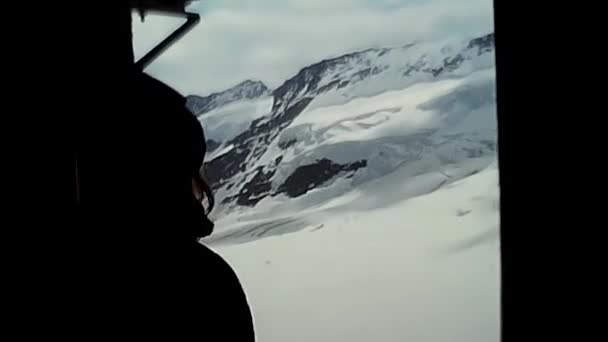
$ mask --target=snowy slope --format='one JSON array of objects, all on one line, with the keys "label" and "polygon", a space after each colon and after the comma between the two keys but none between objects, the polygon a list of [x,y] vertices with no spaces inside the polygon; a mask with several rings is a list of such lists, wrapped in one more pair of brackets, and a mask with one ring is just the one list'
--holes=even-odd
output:
[{"label": "snowy slope", "polygon": [[[417,161],[421,153],[432,154],[445,162],[455,162],[469,157],[469,150],[478,148],[489,153],[494,149],[491,142],[495,140],[496,123],[494,119],[495,106],[493,97],[494,83],[494,70],[483,70],[463,79],[420,83],[400,91],[390,91],[373,97],[359,98],[340,106],[321,107],[303,113],[278,137],[276,147],[271,144],[265,157],[270,158],[279,153],[281,142],[295,140],[290,151],[285,154],[274,181],[279,184],[283,181],[279,175],[291,175],[298,166],[312,163],[321,158],[328,158],[340,164],[361,160],[367,160],[367,167],[356,174],[353,179],[354,184],[389,173],[400,163]],[[475,134],[476,141],[466,140]],[[259,162],[267,161],[262,157]],[[485,149],[484,143],[490,144]]]},{"label": "snowy slope", "polygon": [[[451,183],[436,191],[408,200],[414,191],[431,191],[435,184],[432,174],[407,186],[388,178],[378,180],[378,184],[363,191],[355,191],[334,203],[332,208],[319,221],[302,224],[299,220],[282,219],[282,224],[260,226],[250,233],[262,233],[268,229],[301,230],[297,233],[265,238],[238,245],[211,242],[210,246],[227,259],[236,270],[251,301],[259,342],[304,341],[379,341],[443,342],[447,341],[498,342],[500,334],[498,207],[498,174],[495,160],[487,160],[488,164],[476,174]],[[370,207],[373,198],[383,199],[387,189],[393,189],[391,199]],[[319,213],[330,208],[318,208]]]},{"label": "snowy slope", "polygon": [[206,138],[214,142],[216,146],[206,157],[209,161],[226,152],[230,146],[227,143],[241,133],[247,130],[253,121],[269,114],[273,99],[269,96],[262,96],[255,99],[243,99],[238,101],[234,101],[228,104],[206,112],[203,117],[198,118],[204,124]]},{"label": "snowy slope", "polygon": [[289,106],[304,97],[315,97],[312,107],[346,103],[352,98],[375,95],[390,90],[402,89],[416,83],[446,78],[455,78],[465,76],[476,70],[480,70],[494,67],[494,33],[479,37],[460,41],[417,42],[396,48],[370,49],[319,62],[303,69],[295,76],[273,92],[276,99],[275,106],[277,108]]},{"label": "snowy slope", "polygon": [[337,341],[498,342],[500,337],[499,266],[499,196],[496,141],[495,71],[493,65],[493,34],[460,42],[418,43],[391,49],[370,49],[319,62],[304,69],[266,97],[238,101],[218,107],[199,117],[209,134],[223,146],[208,156],[210,176],[219,204],[212,214],[217,230],[203,242],[226,258],[238,273],[252,305],[259,342]]},{"label": "snowy slope", "polygon": [[205,241],[214,245],[235,244],[249,242],[268,237],[296,232],[307,227],[321,225],[329,219],[353,211],[366,211],[391,207],[396,204],[425,195],[441,189],[449,187],[492,166],[495,161],[495,155],[476,158],[471,158],[458,163],[440,165],[432,168],[414,170],[406,164],[401,164],[390,174],[377,178],[353,188],[347,179],[341,179],[332,186],[313,190],[310,194],[294,199],[275,198],[262,201],[252,210],[240,215],[226,215],[217,220],[216,225],[221,228]]},{"label": "snowy slope", "polygon": [[[468,158],[494,154],[496,130],[494,93],[493,34],[463,41],[418,43],[396,48],[366,50],[323,61],[305,68],[272,92],[272,104],[267,114],[263,112],[266,107],[235,109],[223,120],[218,108],[218,115],[207,118],[212,112],[200,117],[206,127],[226,127],[231,139],[218,142],[223,146],[208,157],[209,177],[219,200],[214,216],[218,219],[228,214],[243,214],[263,201],[279,201],[308,196],[311,191],[331,187],[335,197],[345,190],[389,173],[402,163],[411,164],[412,175],[448,163],[455,163]],[[214,130],[206,128],[209,135]]]},{"label": "snowy slope", "polygon": [[[310,184],[319,191],[308,193],[308,188],[301,190],[316,198],[337,196],[352,187],[385,175],[395,170],[399,165],[406,164],[412,175],[434,169],[446,164],[461,162],[473,157],[495,154],[496,129],[494,92],[494,74],[492,69],[474,73],[466,78],[423,83],[398,91],[387,92],[377,96],[356,99],[344,105],[317,108],[303,113],[281,132],[275,141],[269,144],[266,151],[250,169],[271,164],[280,155],[282,160],[275,168],[267,193],[274,192],[279,194],[266,197],[259,202],[272,201],[282,202],[291,198],[289,191],[281,192],[282,186],[288,182],[302,165],[312,165],[321,159],[328,159],[339,165],[352,165],[359,161],[365,161],[365,167],[351,171],[337,172],[348,180],[340,185],[335,182],[339,177],[313,185],[314,178],[307,174],[303,174],[305,188]],[[290,142],[288,150],[281,147]],[[326,188],[330,195],[322,194]]]}]

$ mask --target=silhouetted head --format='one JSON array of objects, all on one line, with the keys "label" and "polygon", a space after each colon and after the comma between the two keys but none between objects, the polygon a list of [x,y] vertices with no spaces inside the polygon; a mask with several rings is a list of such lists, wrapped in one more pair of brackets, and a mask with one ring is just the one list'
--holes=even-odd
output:
[{"label": "silhouetted head", "polygon": [[138,115],[133,129],[137,130],[138,146],[133,156],[142,167],[140,176],[142,192],[142,199],[151,209],[149,210],[151,217],[162,216],[170,221],[170,227],[158,229],[159,237],[164,235],[178,237],[198,238],[210,235],[214,227],[208,217],[215,203],[211,188],[204,176],[203,167],[206,151],[205,135],[201,123],[186,107],[186,99],[172,88],[142,72],[136,74],[136,83],[133,88],[136,92]]}]

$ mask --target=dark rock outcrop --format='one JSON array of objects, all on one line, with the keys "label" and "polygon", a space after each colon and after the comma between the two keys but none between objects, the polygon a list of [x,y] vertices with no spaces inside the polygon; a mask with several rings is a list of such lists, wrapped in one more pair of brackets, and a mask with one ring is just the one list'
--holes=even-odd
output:
[{"label": "dark rock outcrop", "polygon": [[359,169],[367,166],[367,161],[363,160],[348,164],[339,164],[324,158],[312,164],[302,166],[295,170],[278,189],[277,193],[285,193],[290,197],[298,197],[304,195],[310,190],[318,187],[333,178],[337,175],[344,172],[354,172]]},{"label": "dark rock outcrop", "polygon": [[292,140],[283,141],[279,142],[278,145],[282,150],[285,150],[297,143],[297,140],[295,139],[290,139]]},{"label": "dark rock outcrop", "polygon": [[207,152],[212,152],[214,151],[221,146],[221,143],[211,139],[208,139],[206,142]]},{"label": "dark rock outcrop", "polygon": [[478,55],[483,54],[481,53],[487,52],[494,48],[495,41],[495,37],[494,33],[491,33],[484,36],[473,39],[469,42],[468,47],[469,49],[478,48]]},{"label": "dark rock outcrop", "polygon": [[270,194],[271,188],[271,180],[277,170],[272,170],[264,173],[263,167],[259,167],[255,172],[255,176],[247,183],[242,188],[236,199],[236,204],[243,206],[253,206]]}]

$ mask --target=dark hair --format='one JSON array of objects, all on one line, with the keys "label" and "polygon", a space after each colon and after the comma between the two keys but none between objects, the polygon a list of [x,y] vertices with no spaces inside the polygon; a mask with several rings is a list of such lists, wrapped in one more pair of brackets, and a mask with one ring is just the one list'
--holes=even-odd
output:
[{"label": "dark hair", "polygon": [[[215,204],[215,199],[209,183],[206,179],[204,172],[205,168],[204,163],[204,158],[206,151],[206,146],[202,127],[199,121],[195,120],[194,126],[199,134],[194,135],[193,145],[198,153],[192,155],[194,162],[191,175],[193,188],[199,192],[191,195],[195,201],[193,211],[193,222],[195,222],[193,234],[197,238],[202,238],[211,235],[213,231],[214,225],[208,216],[213,209]],[[204,209],[203,201],[207,199],[208,207]],[[201,147],[202,144],[202,148],[198,149],[195,147]]]},{"label": "dark hair", "polygon": [[200,203],[207,198],[208,207],[205,211],[206,216],[213,210],[215,203],[215,199],[209,183],[206,178],[204,163],[206,152],[206,140],[203,128],[197,117],[187,110],[188,123],[190,127],[191,136],[189,140],[190,147],[189,151],[190,167],[193,184],[200,193],[200,197],[196,198]]},{"label": "dark hair", "polygon": [[204,167],[193,175],[193,180],[194,184],[197,188],[201,195],[201,196],[196,199],[201,202],[206,198],[208,203],[208,208],[205,209],[205,214],[208,215],[213,209],[215,205],[215,199],[213,193],[207,180],[206,179],[204,171]]}]

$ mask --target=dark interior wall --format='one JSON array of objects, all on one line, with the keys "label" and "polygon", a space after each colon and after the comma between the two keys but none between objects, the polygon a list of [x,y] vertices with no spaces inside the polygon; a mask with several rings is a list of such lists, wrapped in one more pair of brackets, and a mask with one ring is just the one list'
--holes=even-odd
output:
[{"label": "dark interior wall", "polygon": [[[2,304],[9,318],[5,323],[21,332],[22,336],[39,332],[52,337],[54,331],[74,331],[65,325],[76,316],[72,314],[92,303],[83,301],[85,288],[91,290],[93,273],[102,274],[96,263],[102,256],[106,261],[112,246],[105,245],[106,253],[101,254],[104,229],[119,226],[116,207],[111,205],[119,189],[132,174],[119,172],[126,166],[114,162],[121,159],[120,136],[125,134],[121,120],[125,120],[130,104],[123,105],[129,98],[128,70],[133,61],[130,27],[131,14],[127,1],[31,2],[15,1],[15,8],[3,3],[3,13],[16,21],[3,29],[5,53],[11,60],[5,65],[10,71],[2,81],[9,88],[2,116],[16,119],[2,125],[14,136],[4,146],[13,151],[16,158],[3,161],[3,166],[15,166],[15,178],[8,179],[15,191],[6,212],[10,214],[2,226],[4,252],[7,256],[7,267],[3,267],[3,286],[9,298]],[[76,192],[76,154],[82,183],[81,191],[89,209],[75,208]],[[110,219],[114,221],[112,226],[107,224]]]}]

